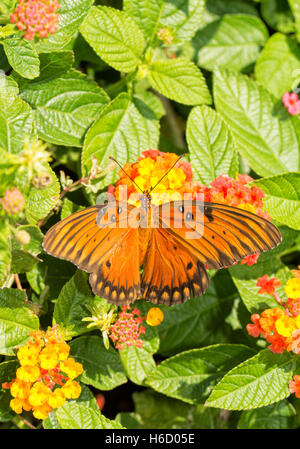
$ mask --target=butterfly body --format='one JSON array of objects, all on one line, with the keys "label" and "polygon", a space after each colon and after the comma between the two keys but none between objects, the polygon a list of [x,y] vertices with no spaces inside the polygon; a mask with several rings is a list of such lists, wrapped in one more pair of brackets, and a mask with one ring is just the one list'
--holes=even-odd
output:
[{"label": "butterfly body", "polygon": [[123,202],[110,202],[105,205],[96,205],[75,213],[56,224],[47,232],[43,242],[44,250],[54,256],[71,261],[79,268],[90,273],[90,283],[94,293],[115,304],[123,304],[130,303],[141,297],[154,303],[171,305],[181,303],[193,296],[199,296],[206,291],[209,281],[206,268],[213,268],[217,269],[229,266],[248,255],[255,254],[272,249],[280,243],[281,235],[277,228],[270,222],[252,213],[228,205],[195,201],[176,201],[157,206],[152,204],[150,194],[146,192],[141,199],[141,207],[136,207]]}]

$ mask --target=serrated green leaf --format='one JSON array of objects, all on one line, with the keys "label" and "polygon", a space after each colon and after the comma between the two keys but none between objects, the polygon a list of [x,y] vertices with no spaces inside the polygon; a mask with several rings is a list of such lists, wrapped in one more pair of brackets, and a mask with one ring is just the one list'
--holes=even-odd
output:
[{"label": "serrated green leaf", "polygon": [[125,72],[132,72],[137,66],[145,45],[143,34],[132,18],[124,12],[108,7],[101,6],[99,7],[92,7],[88,15],[80,28],[81,33],[85,39],[102,59],[108,64],[117,70]]},{"label": "serrated green leaf", "polygon": [[3,44],[6,55],[10,64],[14,70],[22,76],[26,78],[31,79],[35,78],[39,76],[39,67],[40,63],[37,51],[36,50],[30,41],[22,38],[9,38],[4,40]]},{"label": "serrated green leaf", "polygon": [[146,380],[146,384],[150,386],[155,390],[168,396],[176,398],[189,403],[203,403],[212,389],[225,373],[231,369],[237,364],[253,355],[253,350],[245,346],[241,345],[220,344],[199,349],[195,349],[181,353],[167,359],[160,363],[157,368]]},{"label": "serrated green leaf", "polygon": [[0,353],[4,355],[14,355],[16,347],[25,343],[29,337],[30,332],[39,329],[39,321],[37,316],[33,314],[26,304],[25,305],[26,296],[25,292],[13,289],[4,288],[0,290]]},{"label": "serrated green leaf", "polygon": [[244,411],[239,419],[237,427],[240,429],[288,429],[293,428],[293,424],[296,412],[293,406],[286,399],[277,403],[264,407],[254,410]]},{"label": "serrated green leaf", "polygon": [[162,15],[161,24],[175,30],[176,34],[176,39],[183,41],[189,41],[193,36],[199,27],[203,15],[205,2],[204,0],[166,0]]},{"label": "serrated green leaf", "polygon": [[75,357],[76,361],[82,363],[84,370],[80,377],[80,380],[87,385],[91,385],[100,390],[110,390],[124,383],[126,383],[127,379],[118,354],[111,346],[108,350],[104,347],[102,339],[100,336],[86,336],[77,338],[70,343],[72,356]]},{"label": "serrated green leaf", "polygon": [[211,98],[204,78],[201,72],[194,63],[182,58],[178,58],[171,60],[157,60],[152,63],[148,70],[148,76],[151,86],[160,93],[174,101],[188,105],[209,104],[211,103]]},{"label": "serrated green leaf", "polygon": [[50,185],[42,189],[38,189],[32,185],[29,191],[28,196],[26,200],[26,217],[29,223],[36,224],[39,220],[43,218],[54,208],[57,203],[59,199],[60,187],[59,183],[53,170],[49,166],[45,166],[45,170],[51,175],[52,179]]},{"label": "serrated green leaf", "polygon": [[70,402],[66,402],[63,406],[56,409],[55,415],[61,429],[124,429],[124,427],[120,424],[114,420],[110,420],[103,415],[98,411],[86,406]]},{"label": "serrated green leaf", "polygon": [[230,130],[219,114],[211,108],[204,106],[200,106],[192,109],[187,120],[187,129],[186,134],[189,150],[191,160],[196,177],[203,183],[208,184],[221,174],[227,174],[235,178],[238,170],[238,163],[236,150]]},{"label": "serrated green leaf", "polygon": [[253,170],[261,176],[269,176],[287,171],[294,171],[299,165],[299,119],[288,115],[287,111],[280,104],[275,107],[276,102],[269,92],[256,82],[243,75],[223,69],[214,72],[214,97],[217,110],[231,129],[237,145],[237,149],[248,162]]},{"label": "serrated green leaf", "polygon": [[284,92],[292,90],[294,83],[293,73],[295,73],[300,66],[300,49],[296,40],[280,33],[276,33],[271,36],[257,61],[255,68],[255,76],[258,81],[275,96],[281,98]]},{"label": "serrated green leaf", "polygon": [[255,62],[268,37],[268,32],[265,26],[261,20],[255,16],[239,14],[229,14],[216,21],[211,23],[197,33],[194,39],[194,44],[197,54],[197,64],[204,69],[212,71],[216,66],[229,68],[233,70],[241,70]]},{"label": "serrated green leaf", "polygon": [[244,410],[257,408],[272,404],[286,398],[290,395],[288,384],[292,376],[295,363],[295,355],[287,352],[280,354],[273,354],[269,349],[265,349],[246,361],[234,368],[228,373],[224,377],[217,385],[206,402],[208,406],[230,410]]},{"label": "serrated green leaf", "polygon": [[28,104],[16,95],[10,94],[1,93],[0,98],[0,147],[1,147],[11,153],[16,154],[23,150],[25,136],[30,134],[32,130],[33,116],[32,110]]},{"label": "serrated green leaf", "polygon": [[35,81],[30,81],[27,79],[14,72],[13,72],[12,76],[17,82],[21,90],[26,90],[27,86],[35,86],[39,83],[43,83],[47,82],[64,74],[69,71],[72,66],[74,62],[74,56],[72,51],[55,51],[51,53],[42,53],[39,55],[40,63],[40,72],[38,77],[33,80]]},{"label": "serrated green leaf", "polygon": [[[159,132],[159,122],[155,119],[150,119],[141,115],[134,104],[131,100],[129,95],[123,93],[114,99],[102,112],[98,118],[88,131],[86,136],[82,153],[82,171],[85,177],[92,167],[92,157],[96,157],[99,166],[106,167],[109,161],[107,157],[114,156],[117,160],[123,166],[126,162],[136,160],[143,150],[150,148],[155,148],[158,146]],[[99,189],[117,180],[117,171],[111,170],[103,180],[99,180],[97,185]]]},{"label": "serrated green leaf", "polygon": [[57,49],[61,49],[67,46],[79,30],[81,24],[89,11],[90,8],[93,3],[93,0],[60,0],[60,9],[58,10],[59,18],[58,30],[54,34],[50,34],[46,39],[39,39],[35,46],[39,52],[48,52],[57,51]]},{"label": "serrated green leaf", "polygon": [[300,174],[295,172],[296,173],[288,173],[271,177],[260,179],[254,183],[265,192],[264,204],[269,213],[271,218],[296,230],[300,230]]},{"label": "serrated green leaf", "polygon": [[62,289],[55,304],[53,315],[53,321],[63,327],[64,330],[69,338],[79,335],[87,331],[87,326],[82,320],[82,318],[86,317],[88,313],[87,306],[91,304],[94,296],[91,291],[86,274],[79,269],[75,274],[65,285]]},{"label": "serrated green leaf", "polygon": [[56,144],[72,146],[81,146],[85,132],[108,101],[108,97],[105,93],[94,81],[88,80],[86,76],[75,70],[72,69],[56,78],[47,80],[47,82],[34,82],[24,85],[20,94],[22,98],[32,105],[35,110],[35,123],[40,137],[45,140]]},{"label": "serrated green leaf", "polygon": [[124,0],[123,5],[124,11],[131,16],[132,16],[139,27],[144,33],[145,36],[151,44],[154,39],[159,29],[163,9],[165,5],[165,0]]}]

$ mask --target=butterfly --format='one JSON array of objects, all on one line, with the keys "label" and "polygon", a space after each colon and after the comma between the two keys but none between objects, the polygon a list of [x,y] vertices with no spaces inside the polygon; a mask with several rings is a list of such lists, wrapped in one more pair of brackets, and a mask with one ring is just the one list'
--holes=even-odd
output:
[{"label": "butterfly", "polygon": [[151,203],[154,186],[150,191],[142,192],[140,208],[123,201],[110,201],[105,204],[92,206],[74,213],[51,227],[47,232],[43,241],[43,247],[46,252],[53,256],[70,261],[80,269],[90,273],[89,282],[94,293],[117,305],[128,304],[142,298],[155,304],[173,305],[183,303],[192,296],[196,297],[205,293],[209,283],[207,268],[218,269],[230,266],[247,256],[267,251],[277,246],[281,241],[281,235],[276,226],[267,220],[253,213],[228,205],[194,200],[174,201],[157,206]]}]

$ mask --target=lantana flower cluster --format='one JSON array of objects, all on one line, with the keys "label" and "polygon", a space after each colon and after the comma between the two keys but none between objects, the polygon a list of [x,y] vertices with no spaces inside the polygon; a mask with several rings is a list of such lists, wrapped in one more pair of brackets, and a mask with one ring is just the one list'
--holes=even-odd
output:
[{"label": "lantana flower cluster", "polygon": [[17,355],[20,365],[16,372],[16,378],[10,382],[2,384],[2,388],[9,389],[13,398],[10,402],[10,407],[19,415],[23,410],[28,411],[32,411],[35,418],[40,419],[45,419],[51,411],[63,405],[67,399],[73,399],[78,398],[81,392],[81,387],[74,379],[80,375],[83,370],[82,365],[69,356],[70,347],[63,339],[60,334],[57,325],[47,331],[34,331],[30,333],[31,339],[17,351]]},{"label": "lantana flower cluster", "polygon": [[18,29],[25,32],[24,38],[31,41],[36,35],[41,38],[49,37],[49,34],[53,34],[57,31],[59,20],[59,15],[57,12],[60,6],[57,0],[19,0],[17,7],[11,15],[10,18],[11,23],[15,23]]},{"label": "lantana flower cluster", "polygon": [[139,348],[143,347],[144,341],[139,338],[141,334],[145,334],[145,328],[142,324],[145,318],[141,316],[141,313],[139,309],[135,308],[131,311],[129,306],[126,305],[122,306],[122,311],[118,315],[118,319],[110,326],[109,336],[115,345],[116,349],[120,349],[121,350],[125,347],[135,346]]},{"label": "lantana flower cluster", "polygon": [[[151,195],[153,204],[161,204],[173,200],[190,199],[199,200],[203,199],[208,202],[213,202],[231,205],[254,213],[270,220],[270,218],[267,212],[263,210],[263,202],[264,194],[263,190],[254,185],[248,185],[254,180],[250,176],[238,174],[236,178],[232,178],[226,175],[220,175],[207,186],[193,180],[193,173],[191,163],[184,160],[179,160],[175,167],[171,171],[170,169],[178,159],[178,155],[173,153],[165,153],[155,149],[150,149],[143,152],[135,163],[127,163],[119,173],[120,179],[117,181],[116,186],[110,185],[107,192],[114,195],[117,200],[126,200],[131,204],[138,206],[140,193],[135,185],[130,178],[137,184],[142,191],[148,191],[155,186],[155,190]],[[252,265],[257,262],[259,255],[251,255],[243,259],[242,264]],[[123,193],[122,186],[126,186],[126,190],[127,198],[123,198]]]},{"label": "lantana flower cluster", "polygon": [[[266,309],[260,314],[252,314],[251,319],[252,323],[247,325],[247,330],[250,335],[256,338],[260,336],[264,338],[270,344],[269,349],[274,353],[283,353],[285,350],[296,354],[300,354],[300,265],[298,270],[292,270],[294,277],[289,279],[285,285],[284,290],[289,299],[282,301],[276,290],[282,284],[276,277],[270,278],[266,275],[258,279],[257,284],[259,288],[258,294],[271,294],[278,303],[278,307]],[[289,384],[290,393],[295,393],[296,397],[300,399],[300,375],[295,375]]]},{"label": "lantana flower cluster", "polygon": [[278,307],[270,308],[265,310],[260,314],[254,314],[250,317],[253,324],[247,324],[247,330],[249,334],[256,338],[260,336],[266,339],[270,344],[269,348],[274,353],[283,353],[284,350],[300,354],[300,270],[293,270],[294,277],[288,280],[284,288],[288,298],[286,301],[282,301],[275,289],[281,285],[279,280],[274,277],[269,279],[268,274],[258,279],[257,284],[260,288],[258,294],[268,294],[273,296],[278,303]]},{"label": "lantana flower cluster", "polygon": [[21,192],[15,187],[14,187],[9,190],[6,190],[3,198],[0,198],[0,204],[5,212],[7,214],[13,216],[18,214],[23,210],[25,203],[25,199]]},{"label": "lantana flower cluster", "polygon": [[282,97],[282,101],[285,107],[291,115],[300,115],[300,98],[299,100],[298,95],[296,92],[288,93],[290,92],[285,92]]}]

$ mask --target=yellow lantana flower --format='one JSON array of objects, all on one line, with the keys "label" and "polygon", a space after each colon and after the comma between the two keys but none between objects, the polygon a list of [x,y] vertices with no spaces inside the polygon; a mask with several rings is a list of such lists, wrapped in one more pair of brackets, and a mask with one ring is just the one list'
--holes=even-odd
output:
[{"label": "yellow lantana flower", "polygon": [[78,398],[81,392],[81,388],[79,384],[76,381],[72,380],[68,380],[61,389],[63,393],[67,399],[73,399]]},{"label": "yellow lantana flower", "polygon": [[70,358],[66,360],[61,362],[60,365],[60,370],[65,373],[66,373],[69,378],[72,379],[73,379],[78,376],[82,373],[83,369],[81,364],[76,362],[75,361],[73,358]]},{"label": "yellow lantana flower", "polygon": [[26,365],[17,369],[16,375],[17,379],[28,382],[33,382],[37,381],[40,376],[40,370],[38,366],[34,366]]},{"label": "yellow lantana flower", "polygon": [[283,336],[286,337],[290,337],[292,334],[295,329],[296,331],[296,323],[294,319],[284,314],[275,322],[275,326],[278,333]]},{"label": "yellow lantana flower", "polygon": [[285,291],[288,297],[292,299],[296,299],[300,298],[300,278],[292,278],[288,280],[284,288],[285,288]]}]

